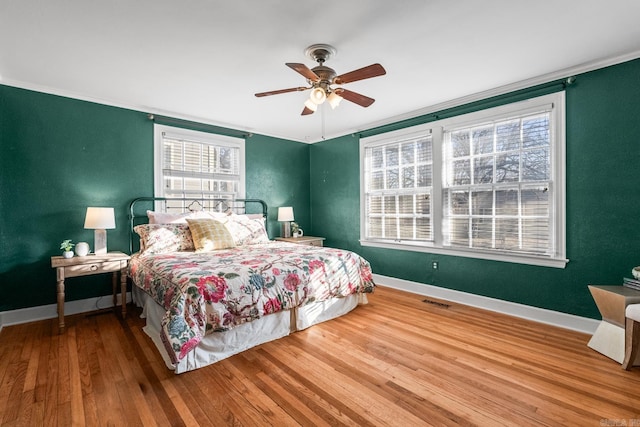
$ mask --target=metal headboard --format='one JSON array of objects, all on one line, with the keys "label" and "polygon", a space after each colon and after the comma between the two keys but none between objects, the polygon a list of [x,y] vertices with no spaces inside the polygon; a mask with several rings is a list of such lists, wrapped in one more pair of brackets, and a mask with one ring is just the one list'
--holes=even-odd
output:
[{"label": "metal headboard", "polygon": [[261,214],[265,221],[265,229],[267,226],[267,212],[268,208],[265,201],[258,199],[219,199],[197,198],[175,198],[153,197],[141,197],[132,200],[129,206],[129,254],[133,253],[133,244],[136,234],[133,229],[137,224],[148,223],[147,210],[157,211],[171,213],[179,213],[199,211],[218,212],[232,212],[236,214]]}]

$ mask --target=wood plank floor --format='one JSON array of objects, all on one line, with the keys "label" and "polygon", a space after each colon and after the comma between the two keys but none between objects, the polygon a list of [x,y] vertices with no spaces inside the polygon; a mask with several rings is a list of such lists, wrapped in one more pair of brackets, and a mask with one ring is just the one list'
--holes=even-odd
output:
[{"label": "wood plank floor", "polygon": [[0,333],[0,425],[100,425],[127,426],[144,425],[325,426],[346,425],[369,426],[467,425],[562,426],[640,425],[640,367],[624,372],[619,364],[586,347],[590,336],[456,304],[448,306],[425,303],[423,297],[379,286],[366,304],[347,315],[250,350],[200,370],[179,375],[167,370],[152,343],[141,330],[143,323],[132,306],[126,320],[115,314],[67,316],[67,333],[58,336],[56,319],[6,327]]}]

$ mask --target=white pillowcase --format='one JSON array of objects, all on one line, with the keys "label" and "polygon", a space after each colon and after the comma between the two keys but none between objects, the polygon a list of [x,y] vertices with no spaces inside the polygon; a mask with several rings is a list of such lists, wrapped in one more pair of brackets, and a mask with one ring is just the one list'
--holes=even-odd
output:
[{"label": "white pillowcase", "polygon": [[223,213],[200,211],[181,213],[176,214],[172,213],[157,212],[148,210],[147,215],[149,219],[149,224],[185,224],[187,223],[186,219],[217,219],[224,218],[228,215]]},{"label": "white pillowcase", "polygon": [[231,234],[237,246],[266,243],[270,242],[264,223],[264,218],[261,214],[258,218],[253,219],[247,215],[230,214],[223,222]]}]

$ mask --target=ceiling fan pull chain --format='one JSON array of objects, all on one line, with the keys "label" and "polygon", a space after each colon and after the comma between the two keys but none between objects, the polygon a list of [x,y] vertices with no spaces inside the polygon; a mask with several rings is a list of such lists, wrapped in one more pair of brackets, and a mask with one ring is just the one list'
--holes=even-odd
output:
[{"label": "ceiling fan pull chain", "polygon": [[326,108],[321,107],[321,137],[324,142],[325,139],[325,112]]}]

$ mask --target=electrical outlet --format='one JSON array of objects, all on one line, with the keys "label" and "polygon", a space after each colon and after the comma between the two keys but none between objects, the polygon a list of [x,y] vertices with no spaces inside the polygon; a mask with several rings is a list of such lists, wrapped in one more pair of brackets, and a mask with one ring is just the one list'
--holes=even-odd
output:
[{"label": "electrical outlet", "polygon": [[434,270],[438,270],[439,266],[439,265],[438,261],[432,261],[432,269]]}]

